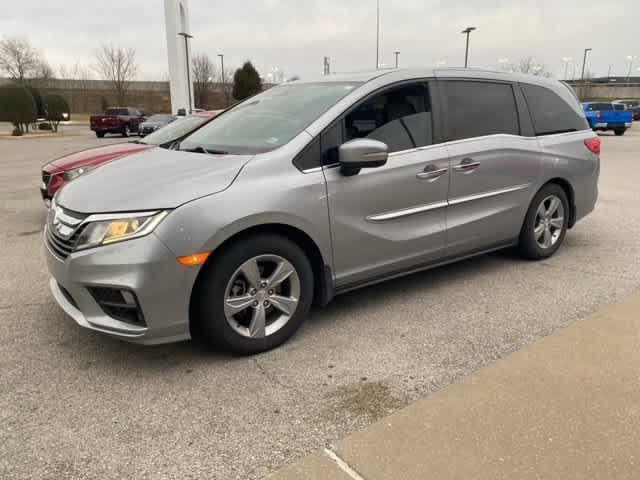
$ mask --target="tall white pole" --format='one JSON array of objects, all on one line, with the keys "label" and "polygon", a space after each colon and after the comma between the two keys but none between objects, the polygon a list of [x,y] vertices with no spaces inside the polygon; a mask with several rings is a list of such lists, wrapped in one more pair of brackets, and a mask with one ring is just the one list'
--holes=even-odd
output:
[{"label": "tall white pole", "polygon": [[376,70],[378,70],[380,65],[379,58],[380,33],[380,2],[381,1],[377,0],[377,27],[376,35],[377,33],[376,40]]}]

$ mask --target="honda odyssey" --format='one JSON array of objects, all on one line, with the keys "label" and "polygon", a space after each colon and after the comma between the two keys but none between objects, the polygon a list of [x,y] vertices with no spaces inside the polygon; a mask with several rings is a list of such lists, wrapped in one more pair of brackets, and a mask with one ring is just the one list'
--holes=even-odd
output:
[{"label": "honda odyssey", "polygon": [[536,77],[463,69],[402,70],[331,76],[282,84],[241,102],[183,140],[174,150],[153,149],[89,172],[62,188],[53,199],[44,234],[51,292],[61,307],[81,326],[127,340],[150,344],[197,338],[223,349],[241,353],[257,353],[280,345],[298,329],[313,305],[324,305],[338,294],[395,277],[514,245],[524,257],[535,260],[548,258],[558,250],[569,228],[594,209],[597,196],[600,140],[590,129],[572,89],[561,82]]}]

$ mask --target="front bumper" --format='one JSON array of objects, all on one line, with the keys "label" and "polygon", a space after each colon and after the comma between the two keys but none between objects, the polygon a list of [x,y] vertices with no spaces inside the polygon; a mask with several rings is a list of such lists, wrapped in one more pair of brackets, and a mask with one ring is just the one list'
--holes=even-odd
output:
[{"label": "front bumper", "polygon": [[[197,268],[185,268],[178,263],[175,256],[153,233],[144,237],[110,245],[74,252],[64,260],[55,255],[44,240],[44,250],[48,269],[51,275],[50,289],[59,306],[81,326],[135,343],[155,344],[186,340],[190,338],[189,319],[189,307],[191,292],[198,272]],[[110,287],[130,290],[135,293],[146,323],[145,327],[121,321],[108,316],[89,291],[88,287]]]}]

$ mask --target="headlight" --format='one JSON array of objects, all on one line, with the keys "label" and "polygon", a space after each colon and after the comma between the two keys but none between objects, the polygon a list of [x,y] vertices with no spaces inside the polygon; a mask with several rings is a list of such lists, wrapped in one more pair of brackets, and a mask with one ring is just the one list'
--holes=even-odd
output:
[{"label": "headlight", "polygon": [[63,175],[64,180],[69,181],[70,181],[87,172],[91,170],[96,167],[86,166],[85,167],[81,167],[65,171]]},{"label": "headlight", "polygon": [[152,232],[163,219],[168,215],[168,211],[145,212],[116,215],[94,215],[88,218],[88,223],[83,229],[76,244],[76,250],[84,249],[101,245],[108,244],[140,237],[147,235]]}]

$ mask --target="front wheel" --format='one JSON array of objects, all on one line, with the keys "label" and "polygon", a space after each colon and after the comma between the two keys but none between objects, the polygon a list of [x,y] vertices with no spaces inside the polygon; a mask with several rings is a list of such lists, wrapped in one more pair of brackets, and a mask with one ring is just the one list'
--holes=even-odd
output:
[{"label": "front wheel", "polygon": [[567,197],[563,189],[558,184],[547,184],[536,194],[529,207],[519,238],[519,249],[522,256],[529,259],[538,260],[548,258],[556,252],[563,242],[568,226],[570,212]]},{"label": "front wheel", "polygon": [[126,125],[123,130],[122,132],[122,136],[126,138],[130,136],[131,134],[130,126]]},{"label": "front wheel", "polygon": [[615,129],[614,132],[616,136],[621,136],[625,134],[625,129]]},{"label": "front wheel", "polygon": [[309,311],[312,301],[314,285],[313,271],[305,254],[298,245],[283,237],[272,234],[259,234],[244,238],[216,252],[216,259],[204,267],[194,293],[194,307],[192,322],[192,330],[195,335],[210,345],[239,354],[253,354],[271,349],[285,342],[302,324]]},{"label": "front wheel", "polygon": [[96,134],[97,138],[102,138],[106,135],[105,134],[104,132],[98,132],[97,130]]}]

